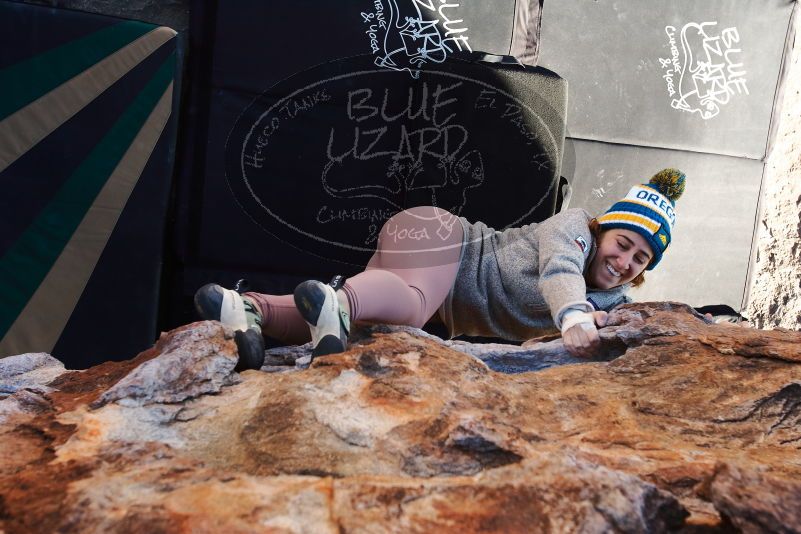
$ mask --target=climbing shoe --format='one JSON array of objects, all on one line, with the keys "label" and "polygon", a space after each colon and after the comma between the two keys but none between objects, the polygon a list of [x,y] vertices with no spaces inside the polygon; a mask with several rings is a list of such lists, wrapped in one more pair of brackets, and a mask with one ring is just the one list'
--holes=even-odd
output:
[{"label": "climbing shoe", "polygon": [[196,293],[194,299],[196,309],[199,316],[206,320],[217,320],[234,330],[234,339],[238,349],[239,357],[235,370],[240,371],[248,369],[260,369],[264,361],[264,342],[261,332],[261,317],[254,304],[248,299],[241,296],[237,291],[224,288],[216,284],[210,283],[200,288]]},{"label": "climbing shoe", "polygon": [[305,281],[296,287],[294,294],[294,300],[297,308],[304,319],[309,325],[312,338],[312,358],[324,355],[342,352],[346,350],[350,324],[348,313],[340,306],[336,293],[336,287],[342,285],[343,277],[335,277],[331,284],[327,284],[314,280]]}]

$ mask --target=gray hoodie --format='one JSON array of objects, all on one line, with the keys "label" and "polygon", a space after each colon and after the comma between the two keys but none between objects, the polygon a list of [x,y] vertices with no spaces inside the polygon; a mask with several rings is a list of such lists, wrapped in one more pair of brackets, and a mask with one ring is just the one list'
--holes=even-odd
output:
[{"label": "gray hoodie", "polygon": [[626,295],[630,283],[608,290],[587,289],[583,275],[596,251],[596,243],[588,226],[591,216],[582,209],[568,209],[540,223],[497,231],[480,222],[472,223],[460,217],[465,232],[459,269],[454,285],[438,312],[452,337],[459,335],[486,336],[523,341],[560,327],[561,314],[569,308],[590,312],[596,310],[609,310],[622,303],[631,301]]}]

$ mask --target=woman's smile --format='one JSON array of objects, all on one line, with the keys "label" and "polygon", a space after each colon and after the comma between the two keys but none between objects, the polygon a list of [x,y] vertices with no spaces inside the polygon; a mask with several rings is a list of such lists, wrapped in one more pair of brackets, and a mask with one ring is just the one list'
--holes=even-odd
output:
[{"label": "woman's smile", "polygon": [[600,289],[609,289],[630,282],[646,268],[653,255],[651,248],[643,237],[637,233],[626,229],[610,229],[602,234],[597,246],[596,253],[586,274],[586,279],[589,286]]}]

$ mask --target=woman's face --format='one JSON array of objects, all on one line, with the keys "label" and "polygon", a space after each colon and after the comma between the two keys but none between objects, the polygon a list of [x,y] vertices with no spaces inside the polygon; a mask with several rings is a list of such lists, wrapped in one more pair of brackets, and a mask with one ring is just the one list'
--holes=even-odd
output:
[{"label": "woman's face", "polygon": [[629,282],[641,273],[648,265],[653,255],[651,248],[640,234],[633,231],[622,229],[611,229],[602,233],[598,244],[596,253],[586,275],[588,286],[599,289],[609,289]]}]

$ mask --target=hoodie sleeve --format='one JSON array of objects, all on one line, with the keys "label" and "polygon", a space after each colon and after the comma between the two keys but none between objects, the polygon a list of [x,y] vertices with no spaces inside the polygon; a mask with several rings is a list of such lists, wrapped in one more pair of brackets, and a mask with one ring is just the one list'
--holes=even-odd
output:
[{"label": "hoodie sleeve", "polygon": [[538,239],[539,273],[538,287],[549,308],[556,327],[561,329],[563,316],[567,310],[575,310],[590,313],[595,309],[587,299],[586,285],[583,274],[585,265],[588,260],[592,243],[592,237],[588,226],[589,216],[584,210],[572,209],[558,214],[541,223],[537,229]]}]

